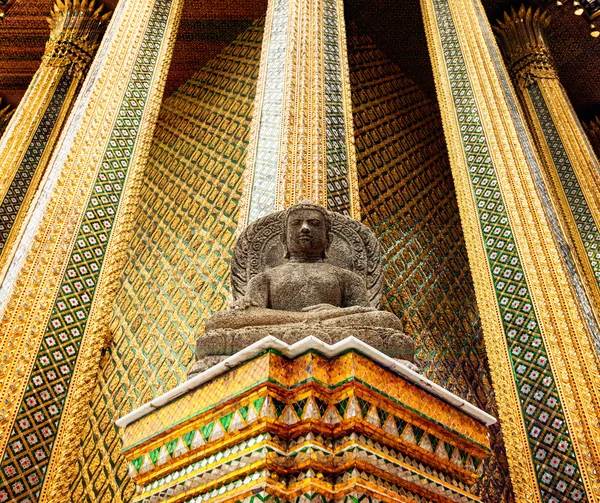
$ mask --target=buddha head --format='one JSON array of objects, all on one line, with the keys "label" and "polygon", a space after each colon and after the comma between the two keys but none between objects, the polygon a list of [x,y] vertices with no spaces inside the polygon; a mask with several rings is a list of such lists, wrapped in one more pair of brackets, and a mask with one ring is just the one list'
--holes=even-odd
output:
[{"label": "buddha head", "polygon": [[311,203],[300,203],[289,208],[286,212],[284,219],[284,226],[282,237],[285,249],[285,257],[293,261],[304,262],[311,262],[325,259],[327,251],[331,243],[331,221],[326,209],[321,206]]}]

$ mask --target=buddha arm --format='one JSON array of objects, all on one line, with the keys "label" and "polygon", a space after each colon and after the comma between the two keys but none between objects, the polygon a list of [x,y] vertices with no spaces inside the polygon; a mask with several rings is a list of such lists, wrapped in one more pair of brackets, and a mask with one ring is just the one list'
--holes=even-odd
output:
[{"label": "buddha arm", "polygon": [[269,279],[266,273],[264,272],[255,276],[249,281],[246,293],[244,298],[248,300],[250,306],[268,308],[270,303],[269,300]]},{"label": "buddha arm", "polygon": [[367,290],[364,279],[355,274],[348,274],[343,284],[344,284],[342,307],[349,307],[353,306],[370,307]]}]

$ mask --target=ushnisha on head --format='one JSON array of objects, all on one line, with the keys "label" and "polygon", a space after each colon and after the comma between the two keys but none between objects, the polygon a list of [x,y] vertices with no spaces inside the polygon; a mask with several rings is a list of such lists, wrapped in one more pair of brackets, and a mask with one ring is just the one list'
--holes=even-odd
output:
[{"label": "ushnisha on head", "polygon": [[285,257],[294,262],[315,262],[324,260],[332,240],[331,231],[331,221],[326,209],[319,205],[307,202],[303,202],[289,208],[286,212],[284,219],[284,231],[281,236],[285,249]]}]

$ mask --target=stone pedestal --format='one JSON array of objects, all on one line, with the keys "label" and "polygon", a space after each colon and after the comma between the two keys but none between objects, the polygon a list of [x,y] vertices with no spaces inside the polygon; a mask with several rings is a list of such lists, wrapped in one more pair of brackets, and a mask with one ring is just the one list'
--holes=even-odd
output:
[{"label": "stone pedestal", "polygon": [[129,463],[129,474],[138,486],[136,502],[283,501],[359,501],[365,498],[385,501],[456,502],[479,501],[476,484],[484,469],[484,461],[490,452],[486,425],[494,424],[495,419],[360,341],[351,337],[330,346],[311,336],[291,346],[269,336],[117,421],[122,432],[124,453]]}]

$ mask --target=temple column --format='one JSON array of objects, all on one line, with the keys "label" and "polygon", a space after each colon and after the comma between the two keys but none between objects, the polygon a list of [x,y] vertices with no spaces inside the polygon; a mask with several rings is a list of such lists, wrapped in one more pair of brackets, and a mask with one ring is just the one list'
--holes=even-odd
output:
[{"label": "temple column", "polygon": [[584,129],[586,133],[594,151],[598,159],[600,159],[600,116],[596,116],[593,120],[583,123]]},{"label": "temple column", "polygon": [[590,144],[561,84],[547,45],[544,32],[550,21],[549,13],[522,6],[519,10],[505,13],[503,21],[498,21],[494,29],[508,64],[516,92],[523,106],[528,123],[541,157],[542,177],[555,207],[561,227],[565,230],[580,276],[594,307],[594,311],[599,317],[600,301],[600,175],[600,166]]},{"label": "temple column", "polygon": [[96,377],[102,349],[106,344],[110,308],[124,262],[145,165],[161,101],[183,2],[179,0],[120,0],[47,169],[46,180],[0,291],[0,447],[3,484],[0,488],[0,501],[67,501],[76,466],[80,437]]},{"label": "temple column", "polygon": [[0,180],[0,284],[17,246],[29,212],[61,132],[81,86],[111,14],[102,12],[105,8],[95,0],[58,0],[48,18],[51,32],[41,64],[17,110],[15,119],[0,143],[0,157],[2,161],[2,176]]},{"label": "temple column", "polygon": [[462,222],[472,272],[515,495],[521,502],[600,501],[600,481],[597,476],[600,459],[600,384],[595,343],[599,338],[594,316],[589,316],[589,302],[582,288],[554,209],[539,179],[540,164],[480,0],[421,0],[422,9]]},{"label": "temple column", "polygon": [[240,209],[240,229],[247,223],[276,210],[303,200],[308,200],[359,219],[359,205],[346,42],[342,0],[270,0],[268,4],[254,114],[244,180],[244,195]]}]

